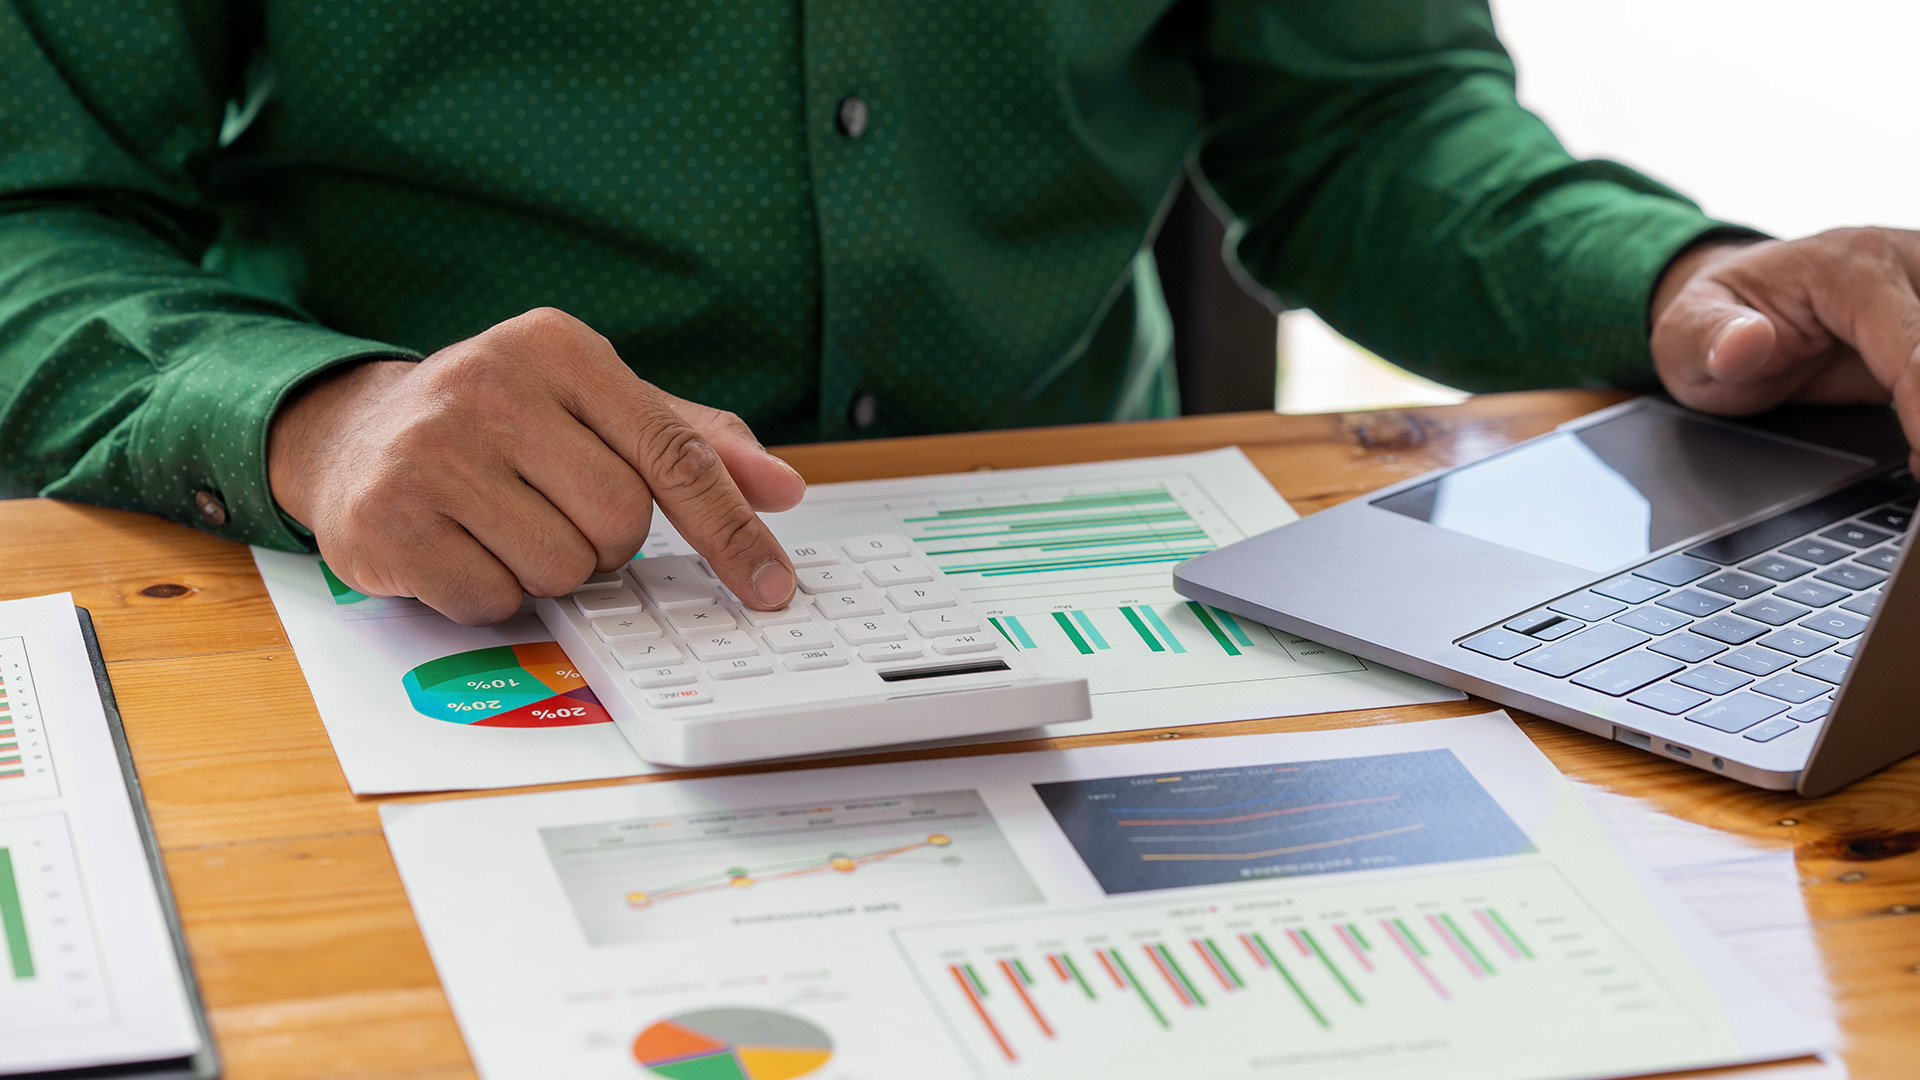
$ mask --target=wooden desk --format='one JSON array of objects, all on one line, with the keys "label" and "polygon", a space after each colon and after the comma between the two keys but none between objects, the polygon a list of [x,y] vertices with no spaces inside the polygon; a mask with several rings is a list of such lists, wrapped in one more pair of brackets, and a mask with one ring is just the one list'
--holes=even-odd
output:
[{"label": "wooden desk", "polygon": [[[0,598],[69,590],[93,612],[226,1064],[232,1079],[381,1077],[423,1080],[474,1075],[380,832],[374,799],[349,794],[283,631],[245,547],[149,517],[40,500],[0,501]],[[1526,732],[1576,781],[1637,800],[1674,831],[1722,838],[1735,851],[1792,849],[1821,956],[1793,984],[1838,1015],[1853,1077],[1915,1076],[1920,1033],[1920,758],[1812,802],[1752,789],[1552,724],[1521,717]],[[1459,406],[1405,412],[1309,417],[1245,414],[1164,422],[802,447],[785,454],[812,482],[1195,451],[1238,443],[1300,512],[1314,511],[1437,466],[1475,459],[1621,397],[1593,391],[1486,396]],[[1385,723],[1480,712],[1486,703],[1462,703],[1061,740],[1065,745]],[[985,753],[1044,748],[1028,743],[940,752]]]}]

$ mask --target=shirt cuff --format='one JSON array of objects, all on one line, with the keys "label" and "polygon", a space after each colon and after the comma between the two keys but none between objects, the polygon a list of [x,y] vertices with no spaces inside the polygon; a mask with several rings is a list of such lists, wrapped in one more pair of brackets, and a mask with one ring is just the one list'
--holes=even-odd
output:
[{"label": "shirt cuff", "polygon": [[285,550],[311,550],[312,534],[286,515],[271,496],[267,467],[267,441],[270,424],[284,398],[304,381],[332,367],[357,361],[421,358],[416,353],[387,344],[348,336],[313,324],[281,319],[263,319],[238,328],[191,356],[167,367],[158,377],[143,420],[131,432],[130,456],[138,489],[150,510],[229,539]]},{"label": "shirt cuff", "polygon": [[1586,231],[1577,246],[1568,253],[1558,282],[1563,323],[1562,339],[1572,347],[1574,376],[1579,385],[1651,389],[1660,386],[1650,351],[1650,310],[1653,293],[1667,267],[1687,248],[1705,240],[1749,241],[1767,239],[1767,235],[1750,228],[1712,219],[1678,198],[1641,194],[1616,209],[1614,222]]}]

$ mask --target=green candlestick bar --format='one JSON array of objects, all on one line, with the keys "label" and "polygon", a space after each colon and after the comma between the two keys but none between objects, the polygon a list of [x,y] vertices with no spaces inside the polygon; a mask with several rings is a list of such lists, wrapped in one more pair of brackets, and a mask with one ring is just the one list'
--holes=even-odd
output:
[{"label": "green candlestick bar", "polygon": [[19,979],[34,978],[35,970],[27,938],[24,916],[12,863],[10,849],[0,847],[0,930],[6,939],[11,966],[15,977]]}]

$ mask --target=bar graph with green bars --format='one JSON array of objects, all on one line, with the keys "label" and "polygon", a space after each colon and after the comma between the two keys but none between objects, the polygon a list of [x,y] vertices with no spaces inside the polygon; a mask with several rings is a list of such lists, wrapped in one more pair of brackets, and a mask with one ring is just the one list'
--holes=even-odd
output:
[{"label": "bar graph with green bars", "polygon": [[[1080,610],[1064,609],[1036,615],[1021,616],[1006,614],[989,617],[989,622],[1002,638],[1021,650],[1071,647],[1077,654],[1089,656],[1116,652],[1115,643],[1123,645],[1138,640],[1131,654],[1138,659],[1138,646],[1144,646],[1150,654],[1176,655],[1188,653],[1188,645],[1181,633],[1191,633],[1196,625],[1207,637],[1193,639],[1197,647],[1209,640],[1224,656],[1237,657],[1256,647],[1246,629],[1230,613],[1191,601],[1168,607],[1178,613],[1182,607],[1195,618],[1185,631],[1176,632],[1161,611],[1148,604],[1125,605],[1115,609]],[[1036,628],[1050,627],[1048,635],[1036,638]]]},{"label": "bar graph with green bars", "polygon": [[0,936],[4,936],[7,958],[13,977],[21,980],[33,978],[35,974],[34,962],[26,931],[25,916],[10,848],[0,847]]},{"label": "bar graph with green bars", "polygon": [[1124,569],[1177,562],[1211,551],[1217,545],[1165,486],[1112,492],[1062,495],[1027,502],[946,508],[902,519],[922,549],[949,575],[977,575],[986,579],[1077,571]]}]

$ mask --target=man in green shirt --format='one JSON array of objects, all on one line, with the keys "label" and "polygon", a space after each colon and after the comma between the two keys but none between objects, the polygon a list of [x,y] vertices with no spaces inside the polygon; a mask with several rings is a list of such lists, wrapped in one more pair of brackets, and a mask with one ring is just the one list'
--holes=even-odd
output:
[{"label": "man in green shirt", "polygon": [[501,619],[528,593],[556,594],[635,552],[657,504],[747,603],[777,607],[793,593],[792,569],[755,512],[791,506],[804,485],[757,443],[1167,415],[1175,410],[1167,319],[1148,250],[1159,213],[1191,157],[1233,219],[1233,254],[1255,282],[1425,374],[1468,388],[1660,382],[1689,405],[1737,413],[1789,400],[1897,399],[1910,430],[1920,430],[1915,236],[1869,229],[1780,244],[1706,218],[1680,196],[1620,166],[1573,160],[1514,97],[1514,74],[1483,0],[937,0],[933,2],[262,0],[90,4],[18,0],[0,8],[0,473],[8,488],[155,511],[254,544],[318,547],[345,581],[368,594],[414,595],[467,623]]}]

